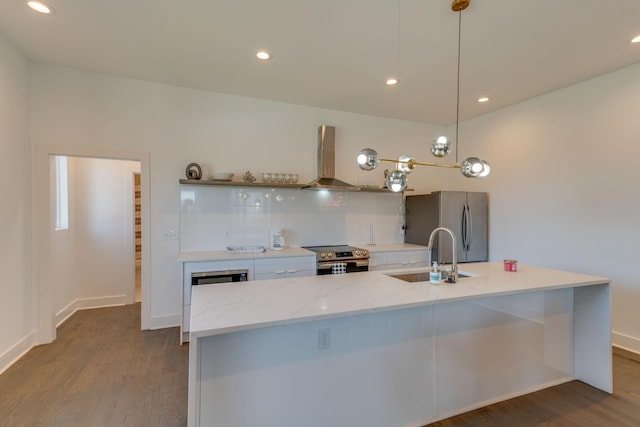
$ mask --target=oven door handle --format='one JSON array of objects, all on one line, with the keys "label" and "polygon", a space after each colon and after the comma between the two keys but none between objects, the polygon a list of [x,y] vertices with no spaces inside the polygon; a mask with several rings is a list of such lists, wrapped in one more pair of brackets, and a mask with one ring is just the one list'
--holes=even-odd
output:
[{"label": "oven door handle", "polygon": [[321,262],[317,264],[317,269],[320,270],[331,269],[333,265],[333,264],[343,262],[341,263],[346,263],[348,265],[354,265],[354,263],[356,267],[365,267],[369,265],[369,261],[368,259],[364,259],[362,260],[352,260],[344,261],[336,260],[338,261]]},{"label": "oven door handle", "polygon": [[333,262],[321,262],[317,264],[317,269],[320,270],[324,270],[331,269],[333,265]]}]

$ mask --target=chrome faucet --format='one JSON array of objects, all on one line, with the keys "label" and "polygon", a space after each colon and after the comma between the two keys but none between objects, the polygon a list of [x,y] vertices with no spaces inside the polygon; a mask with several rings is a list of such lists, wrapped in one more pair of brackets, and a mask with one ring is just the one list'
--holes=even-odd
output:
[{"label": "chrome faucet", "polygon": [[457,265],[457,256],[456,239],[454,233],[449,229],[445,227],[436,227],[432,232],[430,236],[428,244],[429,258],[429,265],[432,265],[432,252],[433,242],[437,232],[441,231],[445,231],[451,236],[452,240],[452,245],[453,251],[451,272],[447,275],[446,282],[451,283],[456,283],[458,278]]}]

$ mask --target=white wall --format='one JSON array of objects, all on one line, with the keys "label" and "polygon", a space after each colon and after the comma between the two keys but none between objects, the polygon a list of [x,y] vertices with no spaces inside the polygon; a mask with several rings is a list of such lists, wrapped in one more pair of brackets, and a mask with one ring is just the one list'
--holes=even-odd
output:
[{"label": "white wall", "polygon": [[[227,171],[242,175],[247,169],[256,174],[267,171],[299,173],[301,182],[311,181],[316,174],[317,127],[324,123],[336,126],[337,150],[336,172],[338,177],[354,183],[371,177],[356,167],[354,158],[360,149],[367,146],[378,148],[381,155],[396,156],[400,147],[418,156],[427,151],[424,142],[441,133],[441,128],[425,124],[373,117],[194,90],[39,64],[31,64],[31,134],[33,147],[52,146],[121,150],[150,153],[150,266],[150,328],[180,324],[180,265],[176,261],[179,249],[178,240],[164,240],[164,231],[179,230],[179,178],[183,178],[186,165],[195,161],[201,164],[206,176],[215,171]],[[416,188],[438,188],[452,172],[419,170],[411,176]],[[378,172],[378,182],[382,182],[382,168]]]},{"label": "white wall", "polygon": [[33,334],[36,314],[32,308],[31,265],[31,239],[30,166],[28,87],[28,61],[0,36],[0,231],[0,325],[4,325],[0,329],[0,371],[33,344]]},{"label": "white wall", "polygon": [[640,275],[637,268],[640,236],[640,180],[638,174],[640,127],[640,64],[510,107],[465,123],[461,133],[461,144],[476,148],[478,153],[491,162],[493,174],[484,180],[472,182],[490,193],[490,257],[494,260],[516,258],[522,263],[553,267],[609,277],[613,279],[612,298],[613,302],[612,323],[614,344],[640,352]]}]

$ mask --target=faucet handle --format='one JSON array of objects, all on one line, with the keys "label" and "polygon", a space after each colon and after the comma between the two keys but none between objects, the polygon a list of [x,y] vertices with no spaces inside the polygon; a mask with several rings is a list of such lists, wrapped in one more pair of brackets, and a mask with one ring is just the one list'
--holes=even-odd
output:
[{"label": "faucet handle", "polygon": [[457,273],[452,267],[451,269],[442,271],[443,276],[443,280],[447,283],[456,283],[457,281]]}]

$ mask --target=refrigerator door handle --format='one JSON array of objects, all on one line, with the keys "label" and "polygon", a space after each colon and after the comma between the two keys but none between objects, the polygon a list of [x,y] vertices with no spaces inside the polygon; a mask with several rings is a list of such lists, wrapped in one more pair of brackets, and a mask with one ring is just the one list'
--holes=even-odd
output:
[{"label": "refrigerator door handle", "polygon": [[467,223],[468,225],[467,216],[467,211],[468,207],[466,203],[463,205],[462,218],[462,222],[461,226],[462,230],[462,243],[463,251],[467,251]]},{"label": "refrigerator door handle", "polygon": [[466,204],[467,210],[467,216],[466,214],[468,224],[466,228],[467,230],[466,242],[466,246],[465,250],[468,251],[470,250],[471,240],[473,233],[472,225],[473,223],[472,218],[472,214],[470,208],[468,204]]}]

